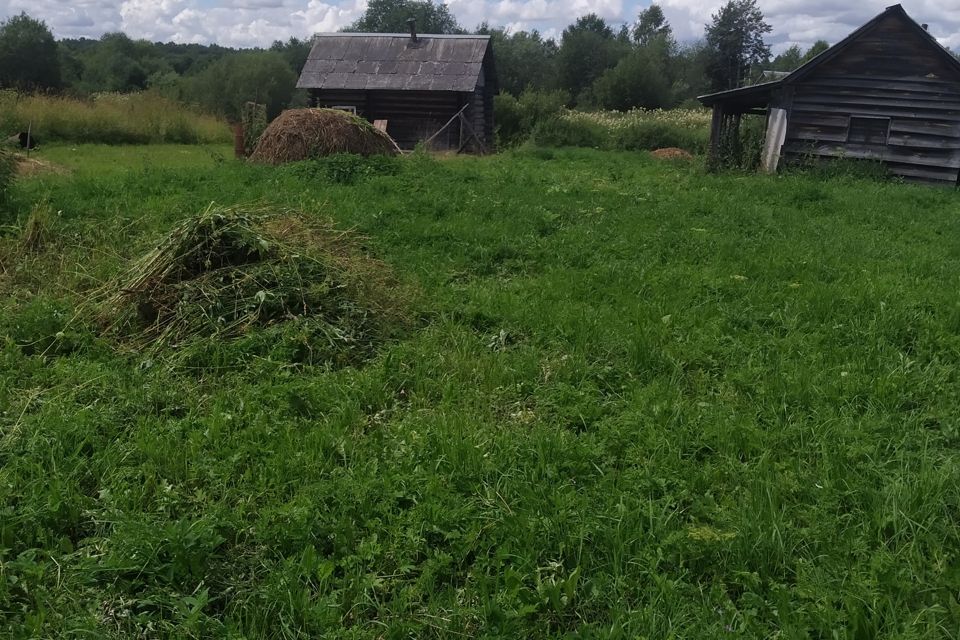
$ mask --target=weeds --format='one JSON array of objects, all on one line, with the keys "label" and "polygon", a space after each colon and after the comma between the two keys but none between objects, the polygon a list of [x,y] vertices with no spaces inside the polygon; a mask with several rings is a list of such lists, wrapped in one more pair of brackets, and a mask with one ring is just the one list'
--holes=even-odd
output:
[{"label": "weeds", "polygon": [[9,197],[9,191],[16,176],[16,160],[14,155],[0,149],[0,210],[7,204]]},{"label": "weeds", "polygon": [[680,148],[693,153],[703,153],[706,149],[709,131],[709,114],[702,110],[647,111],[638,109],[625,112],[589,112],[567,111],[555,118],[542,120],[533,130],[531,138],[536,144],[544,146],[571,146],[613,150],[654,150],[660,148]]}]

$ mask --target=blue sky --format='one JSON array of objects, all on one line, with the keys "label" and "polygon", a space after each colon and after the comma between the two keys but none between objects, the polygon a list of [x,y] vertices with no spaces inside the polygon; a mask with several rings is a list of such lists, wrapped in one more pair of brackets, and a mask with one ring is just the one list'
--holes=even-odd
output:
[{"label": "blue sky", "polygon": [[[230,46],[268,46],[273,40],[308,36],[315,32],[334,31],[356,19],[364,9],[367,0],[0,0],[0,16],[5,18],[23,11],[46,22],[57,37],[99,37],[103,32],[121,30],[133,37],[164,41],[218,43]],[[549,36],[556,36],[577,17],[592,11],[615,23],[632,22],[649,1],[611,0],[448,0],[448,5],[461,24],[469,29],[484,20],[514,29],[537,29]],[[759,0],[759,5],[774,30],[769,39],[778,51],[793,43],[806,47],[821,37],[833,43],[885,8],[892,0],[863,0],[854,4],[840,4],[833,0]],[[906,9],[917,21],[929,23],[931,31],[944,45],[960,49],[960,0],[918,0],[903,2]],[[680,40],[696,39],[723,0],[662,0],[661,5]]]}]

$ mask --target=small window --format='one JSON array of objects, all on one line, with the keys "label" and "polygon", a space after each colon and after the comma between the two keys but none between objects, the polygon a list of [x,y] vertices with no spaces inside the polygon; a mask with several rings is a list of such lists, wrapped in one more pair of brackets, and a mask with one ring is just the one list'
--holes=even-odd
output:
[{"label": "small window", "polygon": [[887,143],[890,125],[890,118],[860,117],[850,117],[849,122],[847,141],[853,143],[885,146]]}]

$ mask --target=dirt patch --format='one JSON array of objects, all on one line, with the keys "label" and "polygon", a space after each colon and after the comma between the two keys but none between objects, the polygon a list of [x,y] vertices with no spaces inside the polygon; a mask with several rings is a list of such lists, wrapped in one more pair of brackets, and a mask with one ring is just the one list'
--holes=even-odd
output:
[{"label": "dirt patch", "polygon": [[344,111],[331,109],[297,109],[285,111],[271,123],[260,137],[250,157],[251,161],[275,165],[344,153],[366,156],[379,154],[392,155],[399,153],[396,143],[386,133],[379,130],[365,120]]},{"label": "dirt patch", "polygon": [[693,160],[693,155],[682,149],[672,147],[668,148],[662,148],[651,152],[652,157],[662,160],[672,160],[689,161]]}]

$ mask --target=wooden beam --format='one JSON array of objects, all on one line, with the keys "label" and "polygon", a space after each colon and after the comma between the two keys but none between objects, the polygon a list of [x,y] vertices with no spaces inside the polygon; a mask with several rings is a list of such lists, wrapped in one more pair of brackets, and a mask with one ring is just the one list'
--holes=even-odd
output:
[{"label": "wooden beam", "polygon": [[719,168],[719,159],[721,132],[723,120],[723,109],[722,104],[718,102],[713,105],[712,114],[710,140],[708,154],[708,170],[714,171]]}]

